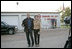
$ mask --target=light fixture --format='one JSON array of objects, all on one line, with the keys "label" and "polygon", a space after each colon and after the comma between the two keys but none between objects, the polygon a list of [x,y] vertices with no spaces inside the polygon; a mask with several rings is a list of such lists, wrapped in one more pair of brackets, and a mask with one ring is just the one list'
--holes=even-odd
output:
[{"label": "light fixture", "polygon": [[17,2],[16,4],[18,5],[20,3]]}]

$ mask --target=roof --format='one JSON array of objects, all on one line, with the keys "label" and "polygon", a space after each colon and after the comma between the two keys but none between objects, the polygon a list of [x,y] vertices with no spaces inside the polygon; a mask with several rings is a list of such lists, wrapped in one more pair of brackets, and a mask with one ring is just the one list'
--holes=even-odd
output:
[{"label": "roof", "polygon": [[[19,11],[17,12],[18,11],[7,12],[9,11],[5,12],[7,11],[3,11],[0,13],[29,13],[27,12],[23,12]],[[59,14],[61,12],[28,12],[31,13],[58,13]]]}]

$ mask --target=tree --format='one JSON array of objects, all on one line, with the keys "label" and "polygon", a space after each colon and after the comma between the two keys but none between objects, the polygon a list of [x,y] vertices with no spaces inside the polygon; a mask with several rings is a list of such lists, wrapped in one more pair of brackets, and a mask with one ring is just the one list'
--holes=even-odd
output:
[{"label": "tree", "polygon": [[68,7],[66,7],[65,10],[59,10],[60,13],[62,13],[61,18],[61,22],[64,22],[64,18],[68,16],[71,16],[71,9]]},{"label": "tree", "polygon": [[71,16],[71,10],[68,6],[65,10],[65,16]]}]

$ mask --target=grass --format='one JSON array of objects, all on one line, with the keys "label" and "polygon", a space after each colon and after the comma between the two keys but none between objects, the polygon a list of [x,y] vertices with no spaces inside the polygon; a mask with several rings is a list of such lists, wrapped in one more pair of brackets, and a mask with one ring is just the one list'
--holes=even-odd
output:
[{"label": "grass", "polygon": [[70,28],[70,26],[68,25],[61,25],[61,28]]}]

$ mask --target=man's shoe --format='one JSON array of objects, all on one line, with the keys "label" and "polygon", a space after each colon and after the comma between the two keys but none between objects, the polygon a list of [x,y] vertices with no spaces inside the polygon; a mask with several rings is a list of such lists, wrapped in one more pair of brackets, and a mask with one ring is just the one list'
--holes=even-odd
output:
[{"label": "man's shoe", "polygon": [[30,47],[30,45],[27,46]]},{"label": "man's shoe", "polygon": [[32,44],[32,48],[34,45],[35,44]]}]

